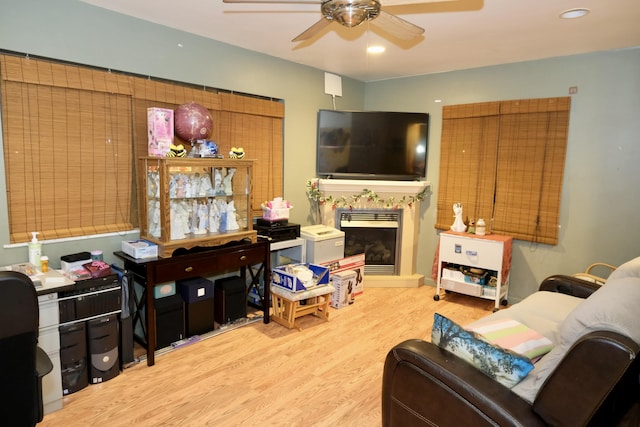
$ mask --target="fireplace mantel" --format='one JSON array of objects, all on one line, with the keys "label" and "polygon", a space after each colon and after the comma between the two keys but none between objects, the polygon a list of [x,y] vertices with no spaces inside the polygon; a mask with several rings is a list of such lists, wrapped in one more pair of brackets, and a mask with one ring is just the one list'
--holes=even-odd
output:
[{"label": "fireplace mantel", "polygon": [[364,188],[372,190],[378,193],[384,193],[399,194],[403,195],[408,194],[415,195],[431,185],[428,181],[396,181],[374,180],[353,180],[331,179],[318,179],[318,187],[321,192],[329,194],[347,192],[351,193],[355,192],[360,193]]},{"label": "fireplace mantel", "polygon": [[[400,253],[399,274],[395,275],[365,275],[364,280],[365,287],[416,287],[422,285],[424,281],[424,276],[416,273],[417,254],[419,223],[419,200],[415,200],[400,207],[402,212],[402,232]],[[430,186],[430,182],[424,181],[343,180],[335,179],[319,179],[318,188],[323,197],[331,196],[335,199],[357,195],[361,194],[364,190],[373,191],[382,199],[388,199],[392,197],[396,200],[417,195]],[[325,202],[321,207],[322,224],[336,228],[335,206]],[[361,199],[349,207],[354,210],[375,208],[396,209],[398,206],[388,207]]]}]

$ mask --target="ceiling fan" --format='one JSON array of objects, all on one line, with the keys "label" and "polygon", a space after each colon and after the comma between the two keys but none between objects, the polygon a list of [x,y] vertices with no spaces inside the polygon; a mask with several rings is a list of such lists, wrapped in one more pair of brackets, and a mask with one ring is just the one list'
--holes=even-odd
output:
[{"label": "ceiling fan", "polygon": [[[424,33],[424,29],[384,10],[380,0],[250,0],[223,0],[224,3],[300,4],[319,4],[322,18],[314,24],[292,40],[292,42],[298,42],[308,40],[334,22],[346,27],[355,27],[370,20],[373,25],[399,39],[410,40]],[[454,0],[384,0],[384,6],[395,6],[438,2]]]}]

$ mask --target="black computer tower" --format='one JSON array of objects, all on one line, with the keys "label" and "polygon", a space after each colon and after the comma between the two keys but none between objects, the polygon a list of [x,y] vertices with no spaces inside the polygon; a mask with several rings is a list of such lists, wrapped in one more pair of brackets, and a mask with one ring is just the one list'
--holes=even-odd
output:
[{"label": "black computer tower", "polygon": [[60,340],[60,355],[63,395],[67,395],[78,391],[86,387],[89,383],[89,379],[87,361],[87,347],[86,322],[80,322],[71,324],[60,326],[59,330]]},{"label": "black computer tower", "polygon": [[119,337],[118,316],[114,314],[87,321],[87,335],[89,354],[88,353],[90,382],[94,384],[106,381],[113,378],[118,375],[120,371],[119,354]]},{"label": "black computer tower", "polygon": [[156,350],[162,348],[170,346],[172,343],[185,338],[184,302],[180,295],[175,294],[173,295],[160,298],[154,300],[156,312]]},{"label": "black computer tower", "polygon": [[196,277],[197,278],[188,279],[177,282],[178,289],[181,296],[185,303],[185,315],[186,337],[203,334],[214,329],[214,311],[213,282],[204,278]]},{"label": "black computer tower", "polygon": [[215,321],[220,324],[228,323],[234,320],[246,317],[247,313],[247,300],[246,285],[240,276],[233,276],[216,280],[214,288],[215,314]]}]

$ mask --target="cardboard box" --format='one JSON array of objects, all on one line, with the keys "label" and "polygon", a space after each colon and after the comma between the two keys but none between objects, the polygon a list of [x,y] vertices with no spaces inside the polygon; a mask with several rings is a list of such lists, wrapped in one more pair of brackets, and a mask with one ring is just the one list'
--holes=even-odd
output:
[{"label": "cardboard box", "polygon": [[133,241],[122,241],[122,251],[128,255],[133,257],[137,259],[146,258],[153,258],[158,256],[158,246],[148,241],[141,239]]},{"label": "cardboard box", "polygon": [[356,281],[356,273],[352,269],[347,271],[343,271],[332,274],[331,279],[332,284],[336,290],[331,295],[331,300],[330,305],[334,308],[338,309],[346,306],[352,303],[352,294]]},{"label": "cardboard box", "polygon": [[[287,266],[280,267],[277,267],[272,270],[272,277],[271,285],[278,286],[292,292],[298,292],[307,290],[302,281],[292,274],[287,271]],[[328,284],[330,279],[329,276],[329,269],[323,266],[312,264],[291,264],[288,266],[305,265],[313,272],[316,285],[321,285]]]},{"label": "cardboard box", "polygon": [[147,109],[148,133],[148,154],[152,157],[166,157],[174,140],[174,111],[170,109],[153,107]]},{"label": "cardboard box", "polygon": [[361,295],[364,289],[364,278],[365,254],[363,253],[320,264],[329,268],[330,272],[330,277],[337,272],[350,271],[354,271],[356,275],[356,281],[351,294],[355,297]]}]

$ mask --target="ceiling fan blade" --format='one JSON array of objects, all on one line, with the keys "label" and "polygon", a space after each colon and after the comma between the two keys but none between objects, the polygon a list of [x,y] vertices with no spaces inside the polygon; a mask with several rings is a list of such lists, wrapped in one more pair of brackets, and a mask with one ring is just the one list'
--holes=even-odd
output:
[{"label": "ceiling fan blade", "polygon": [[455,1],[459,0],[381,0],[382,7],[391,6],[397,6],[410,5],[419,4],[438,3]]},{"label": "ceiling fan blade", "polygon": [[302,33],[293,39],[292,42],[297,42],[307,40],[309,39],[321,31],[326,27],[332,23],[332,22],[324,18],[322,18]]},{"label": "ceiling fan blade", "polygon": [[254,4],[317,4],[321,4],[321,0],[223,0],[223,3],[233,3]]},{"label": "ceiling fan blade", "polygon": [[399,39],[406,40],[410,40],[423,34],[425,30],[424,29],[405,20],[382,10],[379,14],[378,17],[371,21],[371,24],[392,35]]}]

